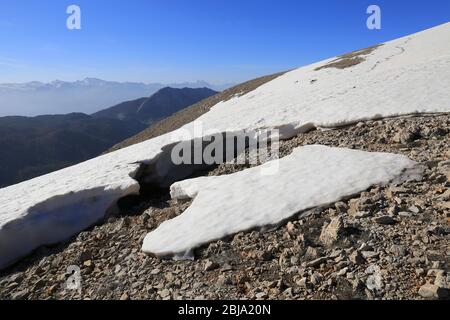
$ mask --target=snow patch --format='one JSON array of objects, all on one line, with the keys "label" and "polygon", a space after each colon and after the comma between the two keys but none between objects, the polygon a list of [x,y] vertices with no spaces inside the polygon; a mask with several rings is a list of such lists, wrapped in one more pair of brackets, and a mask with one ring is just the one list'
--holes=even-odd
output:
[{"label": "snow patch", "polygon": [[213,128],[220,131],[277,127],[281,125],[291,124],[292,130],[285,133],[284,138],[288,138],[309,127],[337,127],[362,121],[403,115],[450,112],[450,46],[450,22],[441,26],[407,37],[388,42],[366,55],[363,62],[345,69],[326,68],[317,71],[316,69],[329,64],[337,58],[333,58],[291,71],[271,81],[244,95],[217,104],[207,113],[196,119],[205,123],[206,129]]},{"label": "snow patch", "polygon": [[190,179],[178,182],[171,186],[171,196],[176,199],[194,198],[190,207],[180,216],[164,222],[155,230],[145,236],[142,248],[144,252],[160,256],[186,257],[196,248],[215,240],[243,231],[266,226],[276,225],[297,213],[312,208],[329,204],[362,191],[376,184],[384,184],[401,175],[405,170],[415,167],[416,163],[405,156],[383,153],[373,153],[314,145],[297,148],[289,155],[279,160],[279,172],[275,175],[262,175],[261,170],[266,166],[270,166],[271,162],[229,175]]}]

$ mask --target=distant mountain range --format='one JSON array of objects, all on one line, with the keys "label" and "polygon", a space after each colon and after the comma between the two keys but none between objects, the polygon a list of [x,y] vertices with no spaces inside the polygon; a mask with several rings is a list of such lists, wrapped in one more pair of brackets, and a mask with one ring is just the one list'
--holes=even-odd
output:
[{"label": "distant mountain range", "polygon": [[141,97],[147,97],[165,87],[180,88],[188,87],[191,88],[202,88],[206,87],[211,88],[217,91],[221,91],[233,85],[234,84],[215,85],[202,81],[190,83],[175,83],[171,84],[107,81],[94,78],[87,78],[83,80],[71,82],[61,81],[57,80],[49,83],[37,82],[0,84],[0,116],[14,115],[29,116],[34,116],[44,114],[63,114],[71,112],[82,112],[88,114],[94,113],[105,108],[128,100],[132,100]]},{"label": "distant mountain range", "polygon": [[46,115],[33,117],[13,116],[0,117],[0,188],[26,180],[81,162],[99,155],[117,143],[126,139],[145,129],[150,124],[216,93],[217,92],[207,88],[194,89],[190,88],[177,89],[173,88],[164,88],[149,97],[126,102],[90,115],[82,113],[73,113],[62,115]]}]

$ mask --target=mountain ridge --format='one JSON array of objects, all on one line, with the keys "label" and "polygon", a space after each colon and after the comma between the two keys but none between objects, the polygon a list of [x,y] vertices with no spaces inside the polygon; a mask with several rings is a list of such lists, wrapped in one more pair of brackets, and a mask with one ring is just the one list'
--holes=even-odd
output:
[{"label": "mountain ridge", "polygon": [[179,89],[166,87],[157,91],[153,96],[125,102],[92,115],[79,112],[65,114],[45,115],[40,115],[32,117],[22,116],[10,116],[0,117],[0,150],[9,150],[0,154],[0,188],[27,180],[57,170],[70,166],[97,156],[116,144],[146,129],[150,123],[160,120],[216,93],[217,92],[207,88],[187,88]]},{"label": "mountain ridge", "polygon": [[164,87],[153,94],[149,97],[145,97],[123,102],[119,104],[92,114],[93,117],[100,118],[110,118],[122,120],[131,119],[139,121],[148,124],[158,121],[195,103],[218,93],[215,91],[206,87],[200,88],[180,88]]},{"label": "mountain ridge", "polygon": [[82,113],[72,113],[65,115],[44,115],[33,117],[14,116],[0,117],[0,149],[9,151],[0,153],[0,188],[16,183],[87,160],[99,154],[112,145],[145,128],[146,126],[138,122],[130,120],[126,121],[111,119],[97,119]]},{"label": "mountain ridge", "polygon": [[164,87],[182,88],[186,87],[195,88],[209,87],[219,92],[233,84],[215,85],[203,81],[167,84],[157,83],[127,82],[108,81],[95,78],[84,78],[86,79],[71,82],[58,80],[46,83],[37,81],[22,83],[6,83],[0,84],[0,103],[3,107],[0,111],[0,116],[16,115],[27,116],[34,116],[42,114],[61,114],[69,112],[82,112],[88,114],[94,113],[127,100],[131,100],[143,97],[148,97]]}]

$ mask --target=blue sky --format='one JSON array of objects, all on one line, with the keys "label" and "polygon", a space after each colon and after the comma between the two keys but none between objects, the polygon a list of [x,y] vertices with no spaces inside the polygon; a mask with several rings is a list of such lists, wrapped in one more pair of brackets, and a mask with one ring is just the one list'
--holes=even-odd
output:
[{"label": "blue sky", "polygon": [[[300,66],[332,56],[409,34],[450,21],[450,0],[413,1],[409,0],[307,0],[126,0],[0,0],[0,82],[51,81],[56,79],[75,80],[90,77],[121,81],[168,82],[192,81],[200,79],[215,83],[239,82],[259,76]],[[382,30],[368,30],[366,26],[366,8],[371,4],[380,5],[382,12]],[[66,25],[66,9],[71,3],[81,6],[81,30],[67,30]]]}]

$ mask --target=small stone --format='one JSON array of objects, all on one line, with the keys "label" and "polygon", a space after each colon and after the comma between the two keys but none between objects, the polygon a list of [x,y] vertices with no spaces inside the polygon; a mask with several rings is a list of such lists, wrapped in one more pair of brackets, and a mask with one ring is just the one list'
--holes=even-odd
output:
[{"label": "small stone", "polygon": [[323,277],[320,274],[315,272],[315,273],[312,274],[310,278],[310,282],[315,285],[317,285],[321,282]]},{"label": "small stone", "polygon": [[421,276],[425,274],[425,270],[422,268],[417,268],[415,271],[417,275]]},{"label": "small stone", "polygon": [[418,214],[420,211],[421,210],[417,207],[413,205],[414,206],[409,207],[408,210],[413,213]]},{"label": "small stone", "polygon": [[304,277],[302,278],[296,282],[299,287],[303,288],[307,288],[307,279],[308,278]]},{"label": "small stone", "polygon": [[17,273],[13,275],[9,278],[10,281],[15,282],[17,283],[22,281],[23,279],[23,274],[21,273]]},{"label": "small stone", "polygon": [[368,274],[372,274],[380,272],[380,267],[374,264],[373,264],[369,266],[365,269],[365,273]]},{"label": "small stone", "polygon": [[127,293],[123,293],[120,298],[120,300],[129,300],[129,295]]},{"label": "small stone", "polygon": [[286,249],[280,256],[278,262],[280,266],[281,267],[283,268],[291,266],[290,265],[290,261],[291,255]]},{"label": "small stone", "polygon": [[438,286],[434,284],[424,284],[426,285],[421,286],[418,292],[421,297],[426,298],[444,298],[448,296],[448,291],[445,289]]},{"label": "small stone", "polygon": [[222,274],[222,275],[219,276],[217,282],[218,280],[218,284],[222,286],[227,285],[231,285],[232,283],[232,281],[230,277]]},{"label": "small stone", "polygon": [[337,263],[340,263],[346,261],[347,259],[347,254],[346,256],[345,252],[342,253],[337,257],[333,260]]},{"label": "small stone", "polygon": [[158,295],[162,298],[164,299],[165,298],[169,297],[171,293],[170,292],[168,289],[165,289],[158,291]]},{"label": "small stone", "polygon": [[12,294],[11,296],[12,300],[21,300],[26,299],[29,294],[29,292],[25,289],[20,291],[19,291]]},{"label": "small stone", "polygon": [[359,265],[364,263],[365,259],[364,258],[360,253],[360,252],[356,250],[351,255],[350,253],[349,260],[353,263]]},{"label": "small stone", "polygon": [[58,285],[54,284],[56,285],[53,285],[49,287],[48,287],[46,291],[47,295],[51,296],[52,295],[57,291]]},{"label": "small stone", "polygon": [[160,269],[156,268],[154,269],[149,273],[152,275],[156,275],[160,273]]},{"label": "small stone", "polygon": [[86,267],[91,267],[93,265],[92,260],[87,260],[83,262],[83,265]]},{"label": "small stone", "polygon": [[392,225],[396,223],[397,221],[390,216],[388,215],[382,215],[384,216],[380,216],[373,219],[377,224],[384,225]]},{"label": "small stone", "polygon": [[219,265],[217,263],[210,260],[206,260],[204,266],[204,271],[211,271],[219,267]]},{"label": "small stone", "polygon": [[10,289],[10,290],[18,287],[20,285],[16,282],[13,282],[9,283],[6,287],[6,289]]},{"label": "small stone", "polygon": [[450,159],[450,149],[448,149],[445,153],[445,155],[444,155],[446,159]]},{"label": "small stone", "polygon": [[364,210],[363,209],[363,205],[361,203],[360,199],[350,199],[348,203],[349,205],[348,214],[353,215],[354,215],[360,211]]},{"label": "small stone", "polygon": [[255,297],[258,299],[262,299],[267,298],[267,294],[264,292],[259,292],[255,294]]},{"label": "small stone", "polygon": [[296,265],[299,263],[299,257],[297,256],[292,256],[290,259],[290,264],[295,266]]},{"label": "small stone", "polygon": [[403,194],[408,193],[408,189],[401,187],[392,186],[387,189],[387,196],[391,199],[393,199],[394,198],[396,194]]},{"label": "small stone", "polygon": [[448,289],[450,289],[450,284],[448,281],[450,278],[447,276],[445,276],[445,273],[440,273],[438,274],[437,274],[435,279],[434,284],[441,288]]},{"label": "small stone", "polygon": [[399,257],[402,257],[406,255],[406,248],[404,246],[400,245],[397,245],[395,244],[391,246],[389,250],[390,252]]},{"label": "small stone", "polygon": [[414,125],[409,127],[402,129],[396,133],[394,137],[393,136],[393,140],[395,143],[399,143],[406,144],[414,141],[420,139],[421,135],[420,127]]},{"label": "small stone", "polygon": [[310,267],[314,267],[318,266],[323,263],[327,261],[327,258],[325,257],[321,257],[319,258],[314,260],[306,264],[308,265],[305,266]]},{"label": "small stone", "polygon": [[325,245],[329,246],[333,244],[338,241],[340,237],[343,232],[343,221],[341,217],[337,217],[332,219],[330,223],[322,228],[322,231],[320,237],[320,241]]},{"label": "small stone", "polygon": [[446,272],[444,270],[440,269],[429,269],[427,273],[427,276],[435,276],[442,275]]},{"label": "small stone", "polygon": [[223,272],[225,272],[233,270],[233,267],[229,264],[228,263],[224,263],[221,267],[220,271]]},{"label": "small stone", "polygon": [[432,263],[432,267],[430,268],[435,269],[439,269],[440,267],[440,261],[433,261]]},{"label": "small stone", "polygon": [[292,296],[292,288],[287,288],[287,289],[283,291],[283,293],[284,295],[289,297]]},{"label": "small stone", "polygon": [[291,235],[294,235],[296,230],[296,229],[295,225],[291,222],[288,222],[286,228],[287,228],[287,232]]},{"label": "small stone", "polygon": [[402,211],[398,213],[398,216],[405,217],[403,218],[408,218],[412,216],[412,213],[404,211]]},{"label": "small stone", "polygon": [[450,199],[450,189],[448,189],[440,195],[439,198],[444,201],[449,201]]},{"label": "small stone", "polygon": [[398,206],[396,205],[392,205],[394,206],[389,207],[388,211],[387,211],[389,215],[396,215],[400,210]]},{"label": "small stone", "polygon": [[335,203],[336,212],[339,214],[342,214],[347,212],[348,208],[347,204],[343,203],[345,202],[340,201],[340,202]]},{"label": "small stone", "polygon": [[367,278],[366,283],[367,288],[372,291],[380,291],[383,287],[382,277],[380,272],[378,271],[376,271]]},{"label": "small stone", "polygon": [[92,258],[92,253],[88,250],[84,250],[86,251],[83,251],[79,254],[78,259],[80,263],[84,263],[85,261],[93,259]]},{"label": "small stone", "polygon": [[345,267],[343,268],[335,274],[338,276],[342,276],[346,274],[348,270],[348,267]]},{"label": "small stone", "polygon": [[335,251],[334,249],[328,257],[332,259],[336,258],[342,255],[344,251],[341,249],[335,249]]},{"label": "small stone", "polygon": [[317,248],[311,247],[309,246],[306,251],[305,255],[305,259],[310,260],[317,259],[319,256],[319,252]]},{"label": "small stone", "polygon": [[379,255],[379,253],[374,251],[362,251],[362,256],[366,259],[377,258]]},{"label": "small stone", "polygon": [[168,272],[166,273],[165,273],[164,277],[168,283],[171,283],[175,281],[175,277],[173,273],[169,272]]},{"label": "small stone", "polygon": [[354,214],[354,218],[358,219],[362,219],[366,218],[370,216],[370,213],[366,211],[358,211],[358,212]]},{"label": "small stone", "polygon": [[276,280],[272,281],[266,281],[265,283],[267,288],[273,288],[277,287],[278,283],[278,281],[274,281]]},{"label": "small stone", "polygon": [[364,242],[363,242],[358,249],[358,251],[370,251],[374,249],[368,244]]}]

